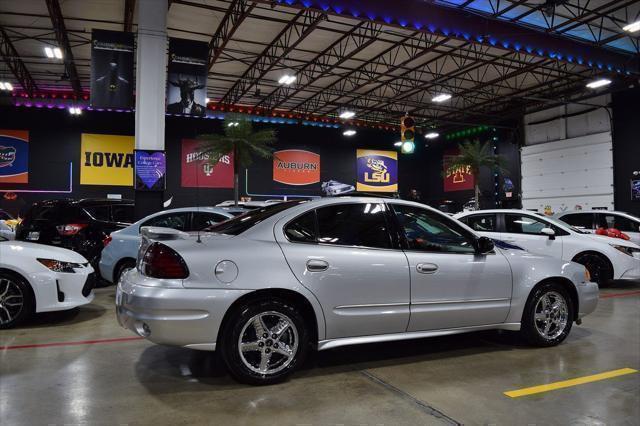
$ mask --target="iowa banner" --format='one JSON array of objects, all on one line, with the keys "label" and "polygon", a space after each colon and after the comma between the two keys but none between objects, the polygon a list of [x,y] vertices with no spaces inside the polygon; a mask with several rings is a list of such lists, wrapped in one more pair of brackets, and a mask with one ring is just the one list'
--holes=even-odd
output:
[{"label": "iowa banner", "polygon": [[29,153],[29,132],[20,130],[0,130],[0,183],[28,183],[29,167],[28,155]]},{"label": "iowa banner", "polygon": [[133,108],[133,75],[134,37],[132,33],[101,30],[92,30],[91,59],[91,105],[95,108]]},{"label": "iowa banner", "polygon": [[129,136],[90,134],[81,134],[81,170],[80,183],[84,185],[100,185],[133,186],[134,154],[134,136]]},{"label": "iowa banner", "polygon": [[386,151],[359,149],[357,151],[357,191],[380,192],[398,192],[398,183],[397,152],[393,151]]}]

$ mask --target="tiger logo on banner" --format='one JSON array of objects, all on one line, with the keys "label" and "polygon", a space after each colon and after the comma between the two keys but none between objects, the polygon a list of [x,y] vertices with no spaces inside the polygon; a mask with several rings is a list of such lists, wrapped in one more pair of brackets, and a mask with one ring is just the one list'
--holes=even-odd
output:
[{"label": "tiger logo on banner", "polygon": [[133,136],[90,134],[81,134],[81,170],[80,183],[84,185],[98,185],[133,186],[134,157],[133,152],[135,144],[135,140]]},{"label": "tiger logo on banner", "polygon": [[386,151],[359,149],[357,151],[357,191],[374,192],[398,192],[398,185],[397,181],[398,177],[397,156],[397,152],[393,151]]}]

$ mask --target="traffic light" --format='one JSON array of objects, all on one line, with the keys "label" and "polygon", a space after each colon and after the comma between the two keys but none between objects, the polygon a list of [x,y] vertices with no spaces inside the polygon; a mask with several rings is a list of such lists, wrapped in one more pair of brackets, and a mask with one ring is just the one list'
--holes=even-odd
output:
[{"label": "traffic light", "polygon": [[411,117],[407,115],[401,118],[400,122],[401,126],[401,152],[405,154],[409,154],[414,152],[415,146],[414,140],[415,136],[415,120]]}]

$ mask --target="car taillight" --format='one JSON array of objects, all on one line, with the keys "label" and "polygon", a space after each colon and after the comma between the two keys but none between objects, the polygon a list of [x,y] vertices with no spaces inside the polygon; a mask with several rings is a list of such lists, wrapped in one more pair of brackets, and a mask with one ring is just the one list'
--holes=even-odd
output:
[{"label": "car taillight", "polygon": [[70,236],[75,235],[83,229],[87,227],[89,225],[87,224],[73,223],[75,224],[67,224],[55,226],[58,232],[61,236]]},{"label": "car taillight", "polygon": [[140,267],[141,271],[144,275],[152,278],[173,279],[185,279],[190,275],[186,264],[184,260],[176,251],[165,245],[157,242],[150,245],[144,255]]},{"label": "car taillight", "polygon": [[105,247],[112,241],[112,237],[109,235],[104,238],[102,242],[103,242],[103,246]]}]

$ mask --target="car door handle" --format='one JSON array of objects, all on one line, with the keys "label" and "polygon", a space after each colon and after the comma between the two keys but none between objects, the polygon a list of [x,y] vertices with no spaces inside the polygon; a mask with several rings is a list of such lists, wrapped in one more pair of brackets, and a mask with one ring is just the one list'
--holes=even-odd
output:
[{"label": "car door handle", "polygon": [[421,263],[416,266],[416,268],[419,273],[430,274],[434,273],[438,270],[438,265],[431,263]]},{"label": "car door handle", "polygon": [[313,272],[319,272],[327,270],[329,266],[328,262],[327,262],[323,260],[308,260],[306,264],[306,267],[308,271]]}]

